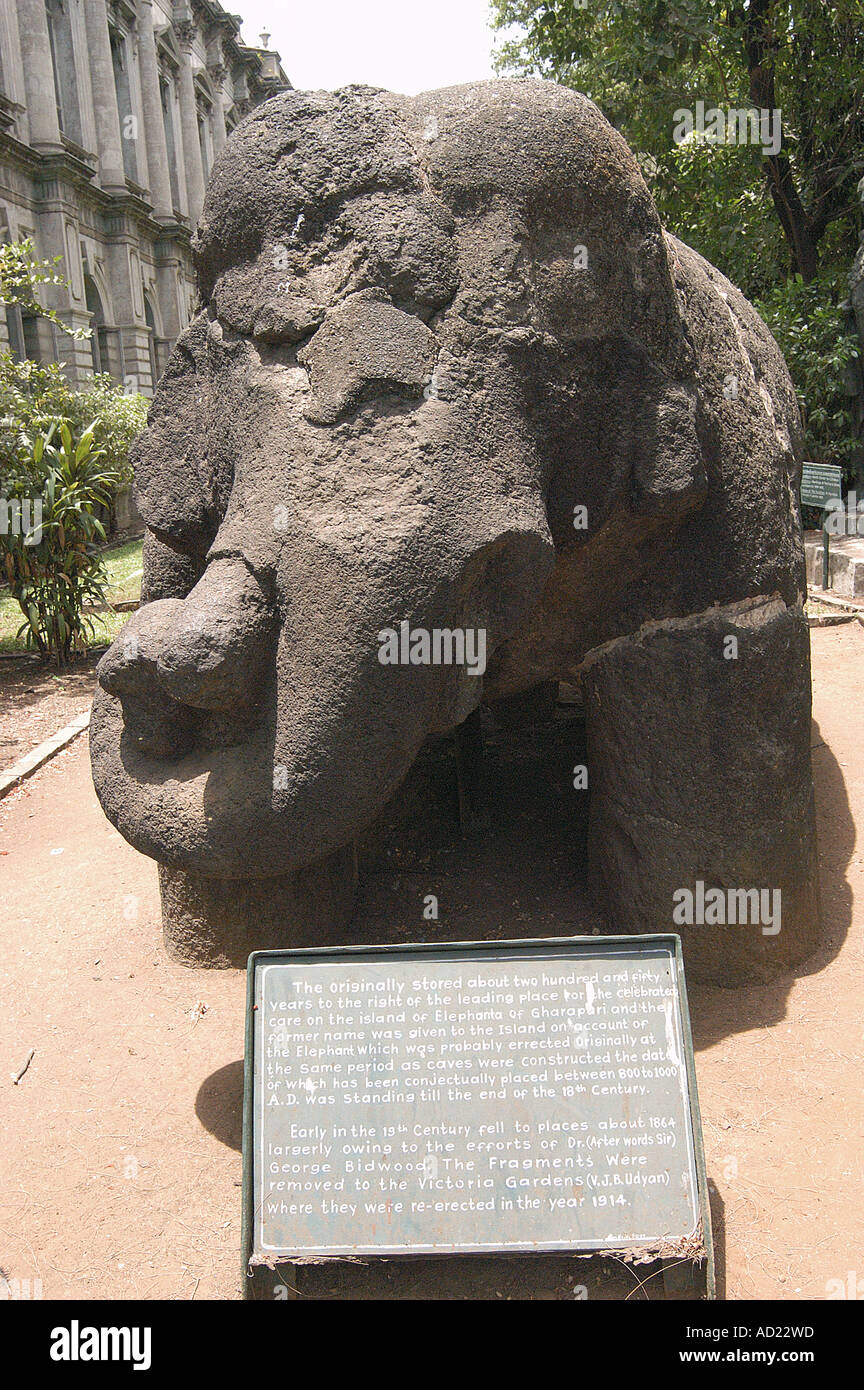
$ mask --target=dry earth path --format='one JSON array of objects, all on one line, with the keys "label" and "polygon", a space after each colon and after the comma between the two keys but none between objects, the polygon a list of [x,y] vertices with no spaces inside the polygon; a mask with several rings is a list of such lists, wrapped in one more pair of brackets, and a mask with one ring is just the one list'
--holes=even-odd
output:
[{"label": "dry earth path", "polygon": [[[45,1298],[234,1298],[239,1296],[240,1184],[239,1125],[244,989],[242,973],[191,971],[168,963],[160,945],[155,865],[132,850],[102,817],[91,783],[84,736],[0,804],[0,898],[4,928],[0,978],[0,1260],[5,1280],[40,1279]],[[864,630],[858,624],[813,630],[814,740],[825,929],[824,948],[800,975],[749,991],[691,990],[709,1176],[714,1187],[718,1251],[726,1298],[823,1299],[853,1272],[864,1295],[864,1106],[861,1083],[864,977],[864,855],[855,827],[864,824]],[[553,929],[548,910],[540,923],[527,882],[501,934],[518,936]],[[501,1277],[483,1290],[490,1296],[519,1296],[521,1286]],[[475,910],[451,934],[482,935]],[[567,1296],[566,1281],[557,1280],[540,1297]],[[579,930],[563,912],[556,906],[558,931]],[[33,1049],[34,1055],[19,1085],[12,1082]]]}]

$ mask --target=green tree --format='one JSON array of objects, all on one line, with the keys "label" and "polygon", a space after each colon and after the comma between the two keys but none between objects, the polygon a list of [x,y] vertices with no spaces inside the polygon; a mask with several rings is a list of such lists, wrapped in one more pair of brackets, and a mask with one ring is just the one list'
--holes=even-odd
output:
[{"label": "green tree", "polygon": [[[785,270],[811,281],[824,261],[849,263],[854,255],[860,211],[855,188],[864,166],[864,0],[666,0],[492,0],[493,25],[508,32],[499,52],[498,70],[542,75],[579,89],[593,98],[641,157],[663,220],[706,253],[750,293],[769,286]],[[782,111],[780,148],[773,152],[749,145],[682,150],[673,140],[675,110],[692,109],[700,99],[707,107]]]},{"label": "green tree", "polygon": [[841,311],[836,306],[842,291],[843,277],[824,275],[806,284],[800,275],[772,288],[756,305],[781,348],[796,386],[802,413],[805,458],[818,462],[838,464],[844,469],[846,484],[853,485],[856,479],[852,463],[857,443],[850,407],[848,373],[860,354],[857,336],[847,330]]},{"label": "green tree", "polygon": [[55,311],[43,306],[38,296],[38,285],[66,285],[57,268],[62,258],[57,256],[52,262],[37,258],[33,241],[27,237],[20,241],[0,244],[0,306],[17,304],[25,315],[46,318],[64,332],[75,339],[86,339],[92,337],[92,330],[88,328],[71,329],[61,320]]},{"label": "green tree", "polygon": [[[103,450],[113,471],[122,481],[131,481],[127,454],[132,441],[146,423],[147,400],[143,395],[125,392],[107,373],[94,374],[83,389],[75,390],[63,374],[63,364],[18,360],[9,352],[0,352],[0,490],[16,461],[21,432],[43,431],[66,422],[75,436],[92,424],[95,446]],[[70,329],[54,311],[41,305],[38,286],[65,284],[57,269],[60,257],[51,262],[38,259],[31,238],[0,245],[0,306],[17,305],[26,315],[46,318],[72,338],[90,338],[92,329]]]},{"label": "green tree", "polygon": [[[24,621],[17,637],[63,666],[94,628],[86,608],[104,600],[104,581],[100,545],[105,539],[104,524],[115,487],[130,476],[127,450],[146,421],[147,399],[126,393],[108,374],[95,374],[82,390],[75,390],[63,374],[62,364],[18,360],[9,351],[0,353],[0,576],[21,608]],[[90,337],[90,330],[71,330],[39,300],[39,285],[63,283],[55,264],[36,259],[31,241],[0,246],[0,305],[18,304],[25,313],[44,317],[74,337]]]}]

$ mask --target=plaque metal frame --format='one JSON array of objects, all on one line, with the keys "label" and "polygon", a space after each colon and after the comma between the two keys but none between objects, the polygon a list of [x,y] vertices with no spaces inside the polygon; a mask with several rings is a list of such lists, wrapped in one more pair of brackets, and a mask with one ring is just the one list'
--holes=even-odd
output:
[{"label": "plaque metal frame", "polygon": [[[299,1253],[280,1255],[269,1263],[252,1263],[254,1253],[254,1168],[255,986],[259,962],[288,963],[330,959],[342,961],[449,955],[455,961],[470,954],[497,953],[529,948],[551,948],[660,947],[670,951],[675,963],[675,979],[681,1016],[681,1033],[703,1250],[700,1261],[679,1255],[664,1262],[663,1280],[668,1296],[714,1300],[716,1296],[715,1267],[711,1214],[686,981],[680,937],[674,933],[647,933],[632,935],[600,935],[374,945],[349,945],[256,951],[248,957],[247,970],[242,1137],[242,1213],[241,1236],[243,1298],[271,1297],[276,1266],[310,1263],[337,1263],[353,1257],[332,1254],[311,1260]],[[452,1258],[466,1259],[481,1252],[469,1250],[448,1252],[362,1253],[362,1262]],[[538,1248],[534,1250],[483,1252],[496,1258],[539,1258],[568,1251]],[[599,1246],[592,1253],[601,1258],[616,1253]],[[585,1250],[573,1250],[573,1255],[585,1258]]]}]

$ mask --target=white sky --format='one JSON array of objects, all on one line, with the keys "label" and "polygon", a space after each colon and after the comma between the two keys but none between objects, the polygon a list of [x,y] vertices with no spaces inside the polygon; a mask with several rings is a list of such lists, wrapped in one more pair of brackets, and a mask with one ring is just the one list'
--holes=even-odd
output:
[{"label": "white sky", "polygon": [[242,42],[258,47],[262,28],[271,33],[269,46],[281,53],[282,67],[296,89],[333,89],[354,82],[380,87],[407,94],[493,76],[490,55],[494,36],[487,23],[488,0],[236,0],[236,7],[223,0],[223,7],[243,16]]}]

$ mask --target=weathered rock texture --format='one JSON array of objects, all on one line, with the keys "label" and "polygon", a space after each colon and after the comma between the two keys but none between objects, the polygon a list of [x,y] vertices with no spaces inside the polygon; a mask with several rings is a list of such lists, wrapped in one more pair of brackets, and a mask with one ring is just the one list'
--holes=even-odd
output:
[{"label": "weathered rock texture", "polygon": [[[724,901],[695,922],[671,920],[697,973],[728,985],[769,976],[799,959],[803,941],[815,941],[818,907],[808,703],[800,697],[809,680],[809,638],[797,612],[775,597],[715,607],[691,617],[647,623],[631,636],[615,639],[589,655],[584,668],[592,784],[589,855],[595,890],[620,930],[645,933],[670,920],[670,887],[724,891]],[[728,893],[759,890],[760,900],[739,906]],[[769,893],[763,918],[762,889]]]},{"label": "weathered rock texture", "polygon": [[[775,342],[741,293],[696,254],[664,233],[633,156],[590,100],[546,82],[494,81],[407,98],[363,88],[275,97],[243,122],[217,161],[196,243],[202,310],[176,347],[136,455],[138,502],[147,523],[144,605],[102,663],[92,727],[94,780],[107,815],[138,849],[160,861],[168,942],[185,958],[240,963],[247,948],[342,935],[350,910],[349,848],[397,791],[426,739],[459,726],[478,706],[551,681],[587,682],[594,876],[614,929],[672,929],[672,893],[697,874],[710,884],[783,888],[782,932],[770,938],[755,928],[693,929],[686,944],[691,968],[721,980],[788,967],[814,948],[817,920],[808,735],[809,679],[802,548],[796,498],[799,422],[791,383]],[[377,634],[406,620],[412,628],[485,629],[490,663],[483,679],[456,665],[382,665]],[[730,631],[741,637],[737,662],[721,654]]]}]

